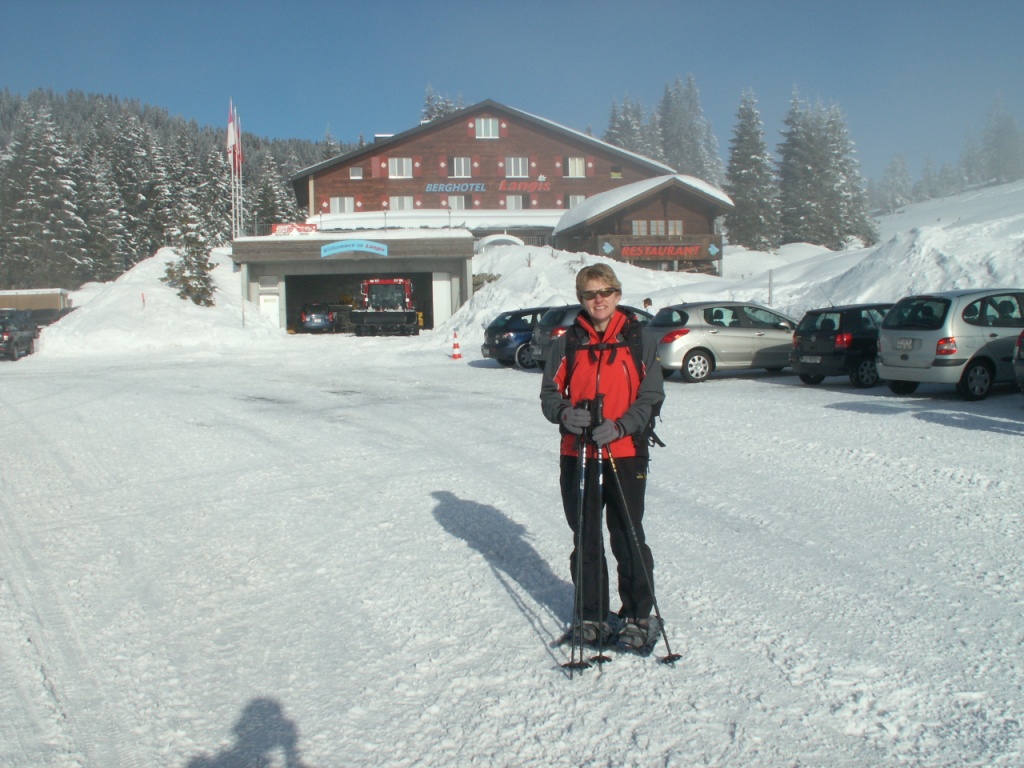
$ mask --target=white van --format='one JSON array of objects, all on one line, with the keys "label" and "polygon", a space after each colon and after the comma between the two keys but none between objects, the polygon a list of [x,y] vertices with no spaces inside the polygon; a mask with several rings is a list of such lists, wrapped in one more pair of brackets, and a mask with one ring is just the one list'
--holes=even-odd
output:
[{"label": "white van", "polygon": [[879,333],[877,371],[895,394],[911,394],[923,382],[955,385],[959,394],[966,400],[981,400],[989,395],[994,384],[1015,381],[1012,359],[1016,340],[1024,328],[1024,291],[1017,289],[975,289],[950,291],[906,297],[897,302],[885,317]]}]

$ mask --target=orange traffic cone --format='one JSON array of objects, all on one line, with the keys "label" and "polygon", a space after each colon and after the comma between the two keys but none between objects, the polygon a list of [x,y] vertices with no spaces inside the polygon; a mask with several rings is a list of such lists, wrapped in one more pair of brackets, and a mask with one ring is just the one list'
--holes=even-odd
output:
[{"label": "orange traffic cone", "polygon": [[462,359],[458,340],[457,331],[454,333],[453,350],[452,359],[459,360],[457,359]]}]

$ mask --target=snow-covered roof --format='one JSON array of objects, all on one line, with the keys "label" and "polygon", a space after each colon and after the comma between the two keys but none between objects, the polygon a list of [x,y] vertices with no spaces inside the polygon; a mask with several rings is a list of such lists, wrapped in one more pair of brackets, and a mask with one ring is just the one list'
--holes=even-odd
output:
[{"label": "snow-covered roof", "polygon": [[553,229],[565,212],[563,209],[539,209],[506,211],[500,210],[453,210],[450,215],[446,209],[421,209],[384,212],[378,211],[316,215],[307,219],[307,223],[315,223],[321,230],[320,234],[338,229],[386,229],[390,232],[392,228],[466,229],[470,230],[493,229],[509,230],[538,229]]},{"label": "snow-covered roof", "polygon": [[723,213],[735,207],[732,201],[723,191],[698,178],[681,174],[671,174],[636,182],[594,195],[565,213],[555,228],[553,234],[557,234],[589,221],[600,218],[638,198],[664,186],[675,184],[723,209]]},{"label": "snow-covered roof", "polygon": [[315,232],[278,235],[252,236],[235,238],[235,242],[300,240],[335,241],[351,238],[356,232],[360,239],[395,240],[414,240],[426,238],[462,240],[474,238],[472,233],[462,227],[450,228],[425,228],[420,225],[410,228],[401,223],[389,224],[388,228],[382,228],[378,219],[373,226],[340,225],[326,231],[320,230]]},{"label": "snow-covered roof", "polygon": [[428,130],[433,130],[446,123],[462,119],[468,114],[487,109],[503,111],[516,115],[530,122],[541,124],[551,129],[571,135],[583,142],[600,147],[609,152],[632,160],[655,170],[659,169],[669,173],[674,173],[674,169],[660,162],[609,143],[580,131],[565,126],[545,118],[490,100],[485,100],[478,103],[396,134],[391,134],[372,143],[305,168],[292,175],[291,180],[294,184],[319,171],[362,155],[381,152],[382,148]]}]

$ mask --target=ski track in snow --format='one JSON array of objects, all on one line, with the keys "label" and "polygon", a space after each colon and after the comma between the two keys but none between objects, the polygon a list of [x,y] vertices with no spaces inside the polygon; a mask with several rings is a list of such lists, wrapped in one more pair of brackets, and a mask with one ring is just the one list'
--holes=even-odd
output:
[{"label": "ski track in snow", "polygon": [[648,493],[648,531],[656,559],[658,596],[677,666],[627,656],[570,678],[560,666],[569,649],[552,647],[570,612],[569,540],[557,492],[556,430],[539,415],[539,374],[446,358],[427,338],[376,343],[332,336],[296,338],[264,354],[24,361],[4,368],[0,394],[0,671],[12,682],[0,696],[0,766],[214,766],[246,752],[238,720],[249,702],[273,700],[282,718],[262,725],[270,754],[281,765],[291,727],[305,766],[1016,765],[1023,760],[1024,637],[1019,455],[1024,416],[1020,395],[1007,391],[970,405],[935,387],[912,399],[853,389],[840,379],[805,388],[794,375],[755,373],[719,377],[699,386],[671,378]]}]

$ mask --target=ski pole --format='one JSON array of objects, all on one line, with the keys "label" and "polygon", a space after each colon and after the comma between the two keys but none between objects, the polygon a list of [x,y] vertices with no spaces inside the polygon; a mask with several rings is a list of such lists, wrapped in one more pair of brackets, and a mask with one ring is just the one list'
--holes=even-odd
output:
[{"label": "ski pole", "polygon": [[[604,509],[603,472],[603,455],[600,447],[595,444],[597,459],[598,491],[598,507],[596,523],[602,542],[601,555],[604,560],[604,546],[603,542],[604,528],[603,513]],[[606,617],[603,617],[598,626],[598,654],[590,660],[600,664],[613,660],[604,654],[604,639],[603,626]],[[603,420],[603,394],[598,390],[595,394],[594,404],[593,425],[599,425]],[[606,586],[603,580],[600,584],[600,600],[603,608],[605,597]],[[600,360],[597,371],[597,387],[600,387]],[[601,573],[606,573],[608,567],[602,562],[604,569]]]},{"label": "ski pole", "polygon": [[[562,665],[570,670],[570,679],[572,679],[574,670],[590,668],[590,664],[583,660],[582,625],[582,580],[583,542],[584,500],[586,473],[586,438],[583,430],[577,440],[578,480],[577,521],[576,540],[575,544],[576,556],[574,587],[574,601],[573,616],[571,628],[572,638],[570,661]],[[575,655],[579,646],[579,660]]]},{"label": "ski pole", "polygon": [[683,657],[678,654],[674,654],[671,650],[665,627],[658,605],[653,582],[653,578],[649,570],[641,549],[637,532],[628,509],[628,505],[618,472],[614,457],[610,449],[610,444],[603,447],[608,452],[608,458],[612,471],[612,475],[620,498],[622,502],[624,515],[634,548],[640,561],[648,588],[651,593],[653,608],[657,619],[660,625],[661,633],[664,640],[667,653],[665,657],[659,660],[660,663],[672,664]]}]

